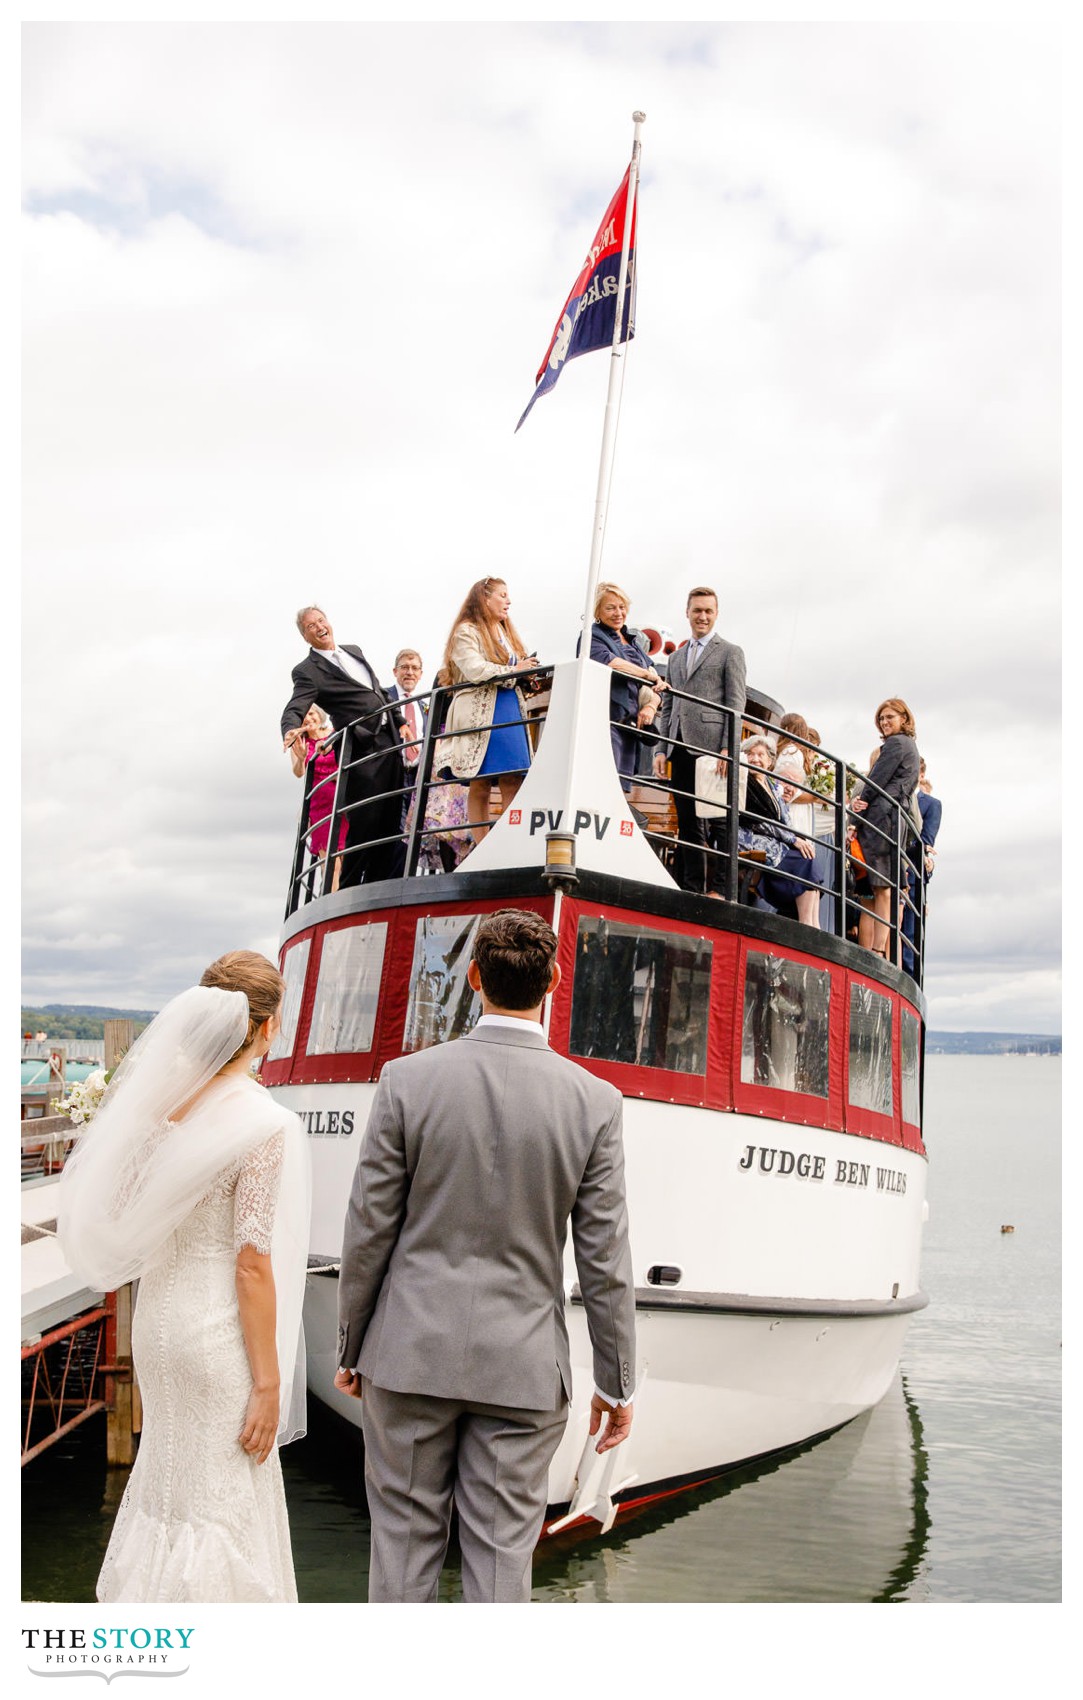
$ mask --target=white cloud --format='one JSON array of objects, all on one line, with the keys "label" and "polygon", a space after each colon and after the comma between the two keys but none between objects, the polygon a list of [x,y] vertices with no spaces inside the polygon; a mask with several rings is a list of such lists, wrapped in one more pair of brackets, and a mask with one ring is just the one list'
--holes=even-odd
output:
[{"label": "white cloud", "polygon": [[746,645],[752,682],[810,717],[830,747],[864,764],[882,696],[906,696],[946,812],[931,923],[931,1024],[1055,1026],[1056,882],[1052,861],[1059,639],[1058,64],[1040,36],[976,26],[886,26],[94,25],[43,24],[26,32],[25,715],[35,754],[26,771],[26,989],[43,998],[154,1004],[228,944],[275,941],[299,790],[278,747],[277,720],[299,652],[292,612],[315,598],[388,675],[395,649],[412,641],[434,670],[452,614],[474,576],[505,572],[521,629],[545,657],[571,653],[579,623],[606,377],[604,357],[576,362],[514,437],[554,317],[628,156],[632,105],[646,106],[637,337],[629,363],[605,564],[633,593],[636,619],[679,629],[687,584],[716,583],[726,632]]}]

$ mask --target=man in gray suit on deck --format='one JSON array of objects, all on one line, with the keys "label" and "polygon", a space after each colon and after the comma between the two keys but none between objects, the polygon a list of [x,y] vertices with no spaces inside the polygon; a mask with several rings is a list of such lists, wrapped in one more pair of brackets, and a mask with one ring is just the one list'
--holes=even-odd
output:
[{"label": "man in gray suit on deck", "polygon": [[688,595],[686,610],[691,636],[669,659],[666,685],[704,700],[691,703],[667,692],[654,730],[665,742],[654,758],[655,777],[665,778],[668,757],[677,816],[678,845],[675,871],[678,883],[684,890],[722,892],[724,873],[721,856],[706,857],[701,847],[706,841],[703,822],[695,813],[695,764],[700,753],[725,754],[728,736],[727,708],[740,718],[746,703],[746,664],[743,649],[721,637],[714,629],[718,614],[718,596],[710,587],[696,587]]},{"label": "man in gray suit on deck", "polygon": [[530,1598],[531,1559],[545,1512],[548,1469],[565,1428],[572,1385],[561,1265],[569,1221],[592,1349],[595,1384],[589,1425],[600,1453],[621,1443],[631,1428],[634,1385],[634,1292],[624,1191],[621,1094],[548,1047],[540,1019],[545,996],[559,985],[555,933],[541,917],[530,912],[503,909],[480,922],[467,975],[484,1009],[476,1027],[462,1039],[395,1060],[384,1066],[361,1149],[346,1219],[340,1281],[337,1388],[362,1399],[366,1486],[371,1522],[369,1601],[434,1601],[454,1504],[458,1514],[464,1599],[520,1603]]}]

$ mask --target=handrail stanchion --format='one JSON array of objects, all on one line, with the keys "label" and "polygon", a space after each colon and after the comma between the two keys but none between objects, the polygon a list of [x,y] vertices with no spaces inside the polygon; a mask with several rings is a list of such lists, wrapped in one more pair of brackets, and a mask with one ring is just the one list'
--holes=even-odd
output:
[{"label": "handrail stanchion", "polygon": [[305,768],[303,778],[303,795],[298,828],[295,838],[294,853],[289,883],[285,920],[294,913],[299,904],[300,884],[307,838],[307,825],[313,778],[313,764],[309,763]]},{"label": "handrail stanchion", "polygon": [[737,903],[739,888],[738,846],[739,816],[739,780],[740,718],[735,710],[727,708],[727,748],[728,752],[726,833],[728,856],[726,872],[726,900],[730,903]]},{"label": "handrail stanchion", "polygon": [[[350,727],[342,730],[336,766],[333,798],[328,833],[327,847],[323,867],[323,873],[320,885],[320,897],[326,895],[329,888],[329,879],[334,876],[331,871],[333,858],[336,853],[332,847],[337,845],[340,816],[339,808],[344,761]],[[347,818],[347,842],[342,851],[344,859],[348,852],[348,841],[351,822]],[[334,742],[333,736],[328,742]]]},{"label": "handrail stanchion", "polygon": [[834,876],[836,904],[836,916],[835,933],[841,940],[847,937],[847,865],[848,861],[847,826],[847,778],[845,764],[836,757],[834,780],[835,839],[838,846]]},{"label": "handrail stanchion", "polygon": [[901,913],[903,812],[900,804],[896,804],[896,822],[895,841],[892,852],[893,884],[892,922],[889,937],[891,948],[890,958],[897,967],[902,968],[902,953],[901,948],[902,936]]},{"label": "handrail stanchion", "polygon": [[442,723],[445,703],[448,693],[445,687],[436,686],[430,695],[421,752],[414,780],[414,813],[407,841],[404,877],[409,878],[415,875],[424,829],[424,817],[426,812],[435,746],[439,734],[437,729]]},{"label": "handrail stanchion", "polygon": [[925,865],[924,842],[919,848],[920,861],[918,873],[917,890],[919,907],[916,922],[919,932],[918,938],[919,948],[915,955],[918,984],[923,987],[924,979],[928,875]]}]

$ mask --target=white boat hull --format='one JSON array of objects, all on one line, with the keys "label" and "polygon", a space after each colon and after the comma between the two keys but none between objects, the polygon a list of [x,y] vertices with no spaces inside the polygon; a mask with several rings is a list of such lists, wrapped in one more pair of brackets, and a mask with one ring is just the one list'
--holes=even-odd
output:
[{"label": "white boat hull", "polygon": [[[600,1461],[586,1445],[593,1377],[584,1310],[573,1294],[576,1273],[569,1244],[565,1287],[575,1395],[567,1429],[550,1471],[549,1503],[606,1522],[614,1493],[632,1503],[827,1432],[877,1404],[893,1381],[912,1308],[917,1308],[921,1231],[925,1213],[925,1158],[901,1147],[759,1117],[626,1098],[625,1142],[632,1251],[638,1297],[636,1418],[630,1441]],[[277,1095],[308,1118],[314,1167],[312,1252],[318,1257],[338,1257],[345,1207],[373,1089],[369,1083],[277,1088]],[[338,1282],[334,1275],[309,1275],[305,1315],[310,1387],[314,1395],[356,1424],[361,1407],[334,1390]],[[663,1266],[680,1271],[678,1283],[653,1289],[650,1275]]]}]

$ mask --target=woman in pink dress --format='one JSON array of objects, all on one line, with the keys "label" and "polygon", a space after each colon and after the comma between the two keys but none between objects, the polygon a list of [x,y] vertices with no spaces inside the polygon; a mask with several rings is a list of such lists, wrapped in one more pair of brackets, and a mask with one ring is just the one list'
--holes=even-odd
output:
[{"label": "woman in pink dress", "polygon": [[[334,801],[338,757],[336,748],[327,744],[334,730],[325,710],[314,702],[307,712],[301,726],[302,738],[294,741],[289,750],[292,768],[297,777],[302,777],[310,763],[314,766],[312,790],[310,794],[308,848],[321,862],[325,859],[330,831],[330,817]],[[337,848],[331,887],[332,892],[337,890],[341,868],[341,854],[347,834],[347,821],[343,816],[339,822]]]}]

